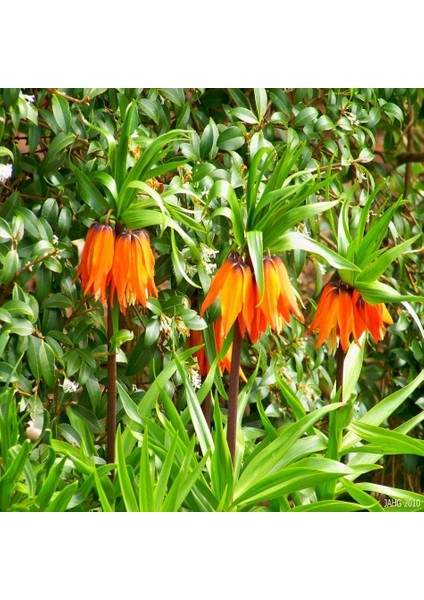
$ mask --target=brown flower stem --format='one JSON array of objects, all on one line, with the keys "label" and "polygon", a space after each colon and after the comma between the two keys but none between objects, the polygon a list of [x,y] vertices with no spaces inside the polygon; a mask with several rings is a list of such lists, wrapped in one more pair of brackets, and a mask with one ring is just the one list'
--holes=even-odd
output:
[{"label": "brown flower stem", "polygon": [[336,365],[337,363],[336,372],[336,392],[341,389],[340,397],[339,401],[343,401],[343,388],[342,390],[343,383],[344,361],[346,356],[346,352],[345,352],[342,347],[340,343],[336,352]]},{"label": "brown flower stem", "polygon": [[204,400],[201,406],[202,407],[202,411],[206,421],[209,429],[211,428],[211,417],[212,401],[211,392],[209,391]]},{"label": "brown flower stem", "polygon": [[[107,417],[107,421],[106,432],[107,436],[106,447],[106,457],[107,463],[115,463],[115,448],[116,426],[116,402],[117,398],[116,383],[117,374],[116,367],[116,351],[111,351],[110,344],[113,334],[113,326],[111,298],[108,299],[107,322],[108,354],[108,363],[107,367],[108,377],[108,394]],[[114,474],[112,470],[111,477],[113,479]]]},{"label": "brown flower stem", "polygon": [[227,427],[227,439],[233,464],[235,463],[236,442],[237,424],[237,411],[239,388],[240,379],[239,376],[240,368],[241,350],[242,338],[238,322],[236,319],[234,327],[230,377],[229,388],[228,414]]}]

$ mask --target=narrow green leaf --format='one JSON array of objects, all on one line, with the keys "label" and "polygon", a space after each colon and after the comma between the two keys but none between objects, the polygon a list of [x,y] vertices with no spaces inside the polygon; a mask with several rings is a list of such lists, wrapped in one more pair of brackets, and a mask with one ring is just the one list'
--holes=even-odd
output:
[{"label": "narrow green leaf", "polygon": [[258,200],[259,188],[267,170],[268,170],[270,163],[274,158],[275,154],[271,148],[263,147],[258,150],[254,155],[249,170],[246,188],[246,193],[248,217],[249,223],[254,219],[256,205]]},{"label": "narrow green leaf", "polygon": [[[175,359],[166,365],[156,377],[144,396],[141,401],[138,410],[140,417],[147,417],[158,399],[159,392],[171,378],[177,369],[177,365]],[[178,356],[180,364],[188,358],[193,353],[194,349],[187,349]]]},{"label": "narrow green leaf", "polygon": [[337,269],[342,269],[356,271],[360,270],[358,267],[335,252],[316,241],[298,232],[291,232],[283,235],[270,247],[271,252],[281,252],[294,249],[298,249],[307,251],[322,257],[332,266]]},{"label": "narrow green leaf", "polygon": [[241,493],[238,485],[235,486],[234,495],[234,505],[238,506],[248,504],[255,504],[259,502],[275,498],[285,494],[289,494],[299,490],[318,485],[340,478],[351,473],[351,469],[342,463],[333,460],[322,458],[307,458],[298,461],[294,464],[281,470],[260,478],[255,475],[254,479],[243,493]]},{"label": "narrow green leaf", "polygon": [[82,200],[95,211],[98,216],[103,215],[110,207],[108,202],[95,185],[86,174],[75,166],[71,164],[71,167],[74,173],[77,183],[79,192]]},{"label": "narrow green leaf", "polygon": [[364,267],[362,273],[357,277],[357,281],[368,283],[371,283],[379,278],[383,274],[390,264],[400,256],[410,246],[422,235],[418,234],[402,243],[395,246],[384,252],[375,260],[368,265]]},{"label": "narrow green leaf", "polygon": [[153,493],[154,509],[156,512],[161,511],[166,493],[168,488],[168,484],[171,471],[175,459],[175,455],[178,439],[178,431],[173,438],[171,445],[167,451],[166,456],[164,461]]},{"label": "narrow green leaf", "polygon": [[330,209],[338,203],[338,201],[322,202],[311,204],[304,206],[296,206],[295,208],[287,210],[284,206],[275,210],[269,210],[267,215],[262,218],[260,223],[265,229],[265,241],[267,245],[272,247],[281,238],[283,233],[289,229]]},{"label": "narrow green leaf", "polygon": [[[129,152],[129,139],[137,124],[137,108],[135,102],[133,101],[128,104],[126,109],[121,133],[119,137],[117,146],[115,167],[113,175],[117,185],[118,190],[120,190],[126,177]],[[118,203],[118,214],[120,207]]]},{"label": "narrow green leaf", "polygon": [[237,243],[240,247],[243,246],[244,240],[244,231],[243,218],[241,210],[241,204],[234,191],[231,185],[226,180],[219,180],[214,183],[209,192],[207,204],[211,203],[211,200],[217,197],[221,197],[227,200],[231,210],[231,219],[234,231],[235,239]]},{"label": "narrow green leaf", "polygon": [[[298,420],[305,416],[306,414],[305,410],[301,402],[296,394],[292,389],[283,379],[279,374],[277,366],[274,366],[274,373],[276,380],[276,382],[284,398],[287,402],[292,410],[297,420]],[[313,430],[310,430],[309,433],[313,435]]]},{"label": "narrow green leaf", "polygon": [[214,428],[214,449],[211,460],[211,474],[212,490],[217,499],[222,503],[221,510],[228,508],[231,503],[232,492],[234,481],[234,476],[231,456],[225,434],[225,429],[222,423],[222,417],[219,402],[215,399],[213,408]]},{"label": "narrow green leaf", "polygon": [[117,389],[119,397],[125,412],[130,419],[141,425],[143,421],[138,412],[138,408],[136,404],[129,395],[119,381],[117,381]]},{"label": "narrow green leaf", "polygon": [[149,448],[148,428],[147,424],[143,436],[143,440],[141,454],[139,480],[139,506],[141,512],[154,512],[154,493],[149,454],[148,448]]},{"label": "narrow green leaf", "polygon": [[369,452],[375,452],[387,455],[400,454],[412,454],[420,456],[424,456],[424,441],[419,439],[413,438],[402,433],[384,428],[356,421],[351,423],[349,429],[361,438],[367,441],[371,444],[363,447],[364,451]]},{"label": "narrow green leaf", "polygon": [[170,145],[187,137],[187,133],[182,130],[171,130],[159,136],[151,141],[138,160],[130,170],[126,176],[121,187],[117,181],[119,191],[118,208],[118,217],[128,209],[135,194],[135,189],[128,186],[130,182],[139,181],[145,181],[151,177],[150,169],[157,168],[161,160],[168,154]]},{"label": "narrow green leaf", "polygon": [[117,473],[122,496],[127,512],[139,512],[139,509],[136,498],[129,475],[126,463],[122,440],[121,431],[120,426],[117,431],[116,438]]},{"label": "narrow green leaf", "polygon": [[355,288],[358,290],[365,301],[371,304],[376,304],[388,302],[401,302],[405,301],[414,302],[424,302],[424,296],[402,294],[398,292],[393,288],[388,285],[378,281],[371,283],[367,283],[359,281],[355,283]]},{"label": "narrow green leaf", "polygon": [[357,487],[364,490],[386,496],[396,501],[387,500],[383,501],[383,507],[388,511],[392,510],[407,511],[424,511],[424,500],[423,495],[405,490],[384,485],[376,484],[369,482],[361,482],[356,484]]},{"label": "narrow green leaf", "polygon": [[50,504],[46,507],[45,512],[64,512],[67,508],[71,501],[72,497],[76,491],[78,487],[78,482],[75,482],[68,485],[61,491],[57,494]]},{"label": "narrow green leaf", "polygon": [[254,273],[258,286],[260,298],[262,299],[264,292],[264,284],[263,261],[263,236],[262,231],[248,231],[246,235],[249,251],[249,255],[253,265]]},{"label": "narrow green leaf", "polygon": [[38,495],[37,502],[40,512],[45,510],[57,487],[63,470],[66,459],[64,456],[60,461],[51,468],[49,473]]},{"label": "narrow green leaf", "polygon": [[350,496],[370,512],[384,512],[384,510],[380,503],[374,498],[368,494],[355,484],[354,484],[344,477],[342,480],[342,484],[345,489]]},{"label": "narrow green leaf", "polygon": [[[424,369],[413,381],[382,400],[361,417],[356,423],[359,424],[368,424],[378,426],[390,417],[393,412],[402,405],[402,404],[412,393],[416,389],[424,382]],[[360,439],[359,435],[353,434],[353,432],[347,432],[343,440],[342,447],[343,451],[352,446]]]},{"label": "narrow green leaf", "polygon": [[316,422],[328,413],[342,406],[341,402],[322,407],[305,416],[297,421],[284,427],[277,439],[272,442],[252,459],[242,473],[234,489],[234,498],[238,498],[248,489],[254,485],[259,481],[270,475],[278,470],[285,455],[294,443]]},{"label": "narrow green leaf", "polygon": [[185,369],[178,356],[174,354],[174,360],[184,384],[188,406],[191,418],[203,455],[205,455],[209,450],[213,450],[213,441],[211,433],[201,409],[201,405],[192,386]]},{"label": "narrow green leaf", "polygon": [[355,388],[361,373],[364,356],[364,347],[366,339],[366,335],[364,333],[359,340],[360,346],[354,342],[351,343],[345,357],[343,368],[343,395],[344,401],[348,401]]},{"label": "narrow green leaf", "polygon": [[96,469],[94,475],[95,485],[98,493],[103,512],[114,512],[113,508],[110,504],[105,491],[102,484],[99,476]]},{"label": "narrow green leaf", "polygon": [[320,501],[296,506],[291,509],[290,508],[290,512],[346,512],[363,511],[365,507],[361,505],[356,503],[336,500],[324,500]]}]

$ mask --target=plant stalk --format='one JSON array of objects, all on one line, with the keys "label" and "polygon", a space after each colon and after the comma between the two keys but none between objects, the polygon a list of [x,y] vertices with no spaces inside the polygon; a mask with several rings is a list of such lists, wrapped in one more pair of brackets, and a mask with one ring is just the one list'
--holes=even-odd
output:
[{"label": "plant stalk", "polygon": [[241,350],[242,338],[238,322],[236,319],[234,327],[230,377],[229,388],[228,414],[227,427],[227,439],[233,464],[235,463],[237,425],[237,412],[239,388],[240,379],[239,375],[240,369]]},{"label": "plant stalk", "polygon": [[[108,299],[107,322],[108,354],[108,363],[107,367],[108,375],[108,394],[107,417],[107,423],[106,432],[107,436],[106,447],[106,457],[107,463],[115,463],[115,449],[116,427],[116,407],[117,395],[116,380],[117,376],[116,365],[116,352],[110,350],[110,345],[113,334],[113,324],[112,315],[111,298]],[[111,473],[111,477],[113,480],[113,470]]]},{"label": "plant stalk", "polygon": [[343,381],[344,365],[344,361],[346,356],[346,352],[342,348],[340,342],[336,352],[336,393],[340,388],[341,390],[339,402],[343,402]]}]

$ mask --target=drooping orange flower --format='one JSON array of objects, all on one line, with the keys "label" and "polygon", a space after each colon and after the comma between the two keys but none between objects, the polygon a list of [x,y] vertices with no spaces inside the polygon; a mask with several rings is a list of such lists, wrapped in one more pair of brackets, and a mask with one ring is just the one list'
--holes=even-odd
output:
[{"label": "drooping orange flower", "polygon": [[282,260],[278,255],[265,257],[263,261],[264,277],[264,289],[263,296],[258,305],[271,329],[279,334],[284,324],[290,322],[290,313],[293,313],[297,318],[303,322],[303,316],[299,309],[295,295],[286,269]]},{"label": "drooping orange flower", "polygon": [[252,273],[250,266],[244,262],[232,257],[227,259],[216,273],[211,283],[211,287],[202,304],[200,314],[201,317],[207,309],[215,300],[219,296],[221,308],[221,323],[220,336],[223,340],[227,335],[237,318],[242,336],[243,338],[247,329],[250,334],[254,312],[254,287]]},{"label": "drooping orange flower", "polygon": [[117,236],[112,271],[112,299],[116,290],[117,296],[121,311],[125,314],[128,306],[141,304],[145,307],[149,296],[158,296],[153,276],[155,259],[150,246],[150,240],[148,232],[142,229],[131,231],[124,231]]},{"label": "drooping orange flower", "polygon": [[252,343],[256,343],[262,335],[266,330],[267,326],[267,321],[266,317],[264,313],[258,306],[260,302],[260,296],[259,289],[257,285],[256,281],[254,281],[254,311],[253,318],[249,335]]},{"label": "drooping orange flower", "polygon": [[96,300],[106,301],[107,295],[107,289],[111,279],[114,255],[115,237],[114,229],[109,224],[101,224],[96,222],[91,225],[88,231],[79,266],[75,280],[80,276],[83,290],[85,295],[92,294]]},{"label": "drooping orange flower", "polygon": [[233,257],[228,258],[217,272],[212,280],[211,287],[201,307],[201,316],[219,295],[222,316],[220,336],[224,340],[237,318],[243,339],[247,331],[252,342],[256,343],[266,329],[268,323],[275,332],[280,333],[284,323],[290,321],[290,312],[303,322],[303,316],[298,307],[296,298],[283,262],[279,256],[268,256],[263,260],[264,276],[264,292],[261,299],[256,280],[251,268],[247,263]]},{"label": "drooping orange flower", "polygon": [[341,282],[330,282],[325,286],[318,303],[316,312],[308,331],[319,329],[317,344],[318,348],[326,339],[330,349],[334,354],[337,343],[337,336],[339,337],[341,346],[345,353],[348,349],[351,335],[359,347],[359,339],[364,331],[370,332],[376,342],[383,339],[386,331],[385,324],[392,325],[393,321],[384,303],[373,305],[366,302],[355,288]]}]

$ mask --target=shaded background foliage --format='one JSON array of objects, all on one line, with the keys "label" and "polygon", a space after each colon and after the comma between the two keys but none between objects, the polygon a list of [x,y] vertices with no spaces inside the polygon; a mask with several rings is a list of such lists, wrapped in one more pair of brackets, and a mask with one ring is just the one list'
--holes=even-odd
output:
[{"label": "shaded background foliage", "polygon": [[[155,137],[177,128],[188,131],[186,138],[171,145],[162,162],[169,165],[147,181],[153,191],[168,193],[182,227],[197,247],[211,248],[225,256],[233,234],[228,221],[219,211],[226,203],[210,192],[217,181],[228,181],[241,199],[252,157],[262,147],[274,147],[279,157],[290,143],[304,144],[295,168],[306,178],[331,168],[338,175],[327,189],[317,191],[311,201],[343,199],[358,181],[353,204],[362,205],[372,187],[385,179],[377,203],[404,197],[409,202],[394,216],[385,245],[419,234],[424,213],[423,90],[415,89],[3,89],[0,94],[0,141],[2,162],[13,163],[13,176],[0,186],[0,260],[2,264],[0,300],[0,382],[5,391],[12,389],[17,408],[13,418],[3,404],[2,457],[10,446],[32,457],[35,466],[25,471],[25,485],[38,493],[48,477],[58,483],[55,493],[38,501],[37,508],[87,510],[98,507],[98,498],[90,493],[95,476],[84,465],[84,454],[101,466],[104,455],[106,401],[105,397],[107,344],[102,304],[83,298],[74,279],[82,240],[96,212],[103,209],[103,196],[94,194],[75,175],[75,166],[101,185],[107,198],[112,192],[102,175],[108,170],[109,138],[120,139],[126,109],[132,101],[137,108],[129,144],[128,166],[133,165]],[[164,373],[175,351],[186,347],[189,330],[204,327],[197,310],[216,258],[203,252],[195,254],[174,231],[155,226],[149,228],[157,256],[156,281],[162,291],[147,311],[133,310],[121,322],[118,357],[118,379],[121,386],[118,422],[127,422],[133,403],[140,404],[158,373]],[[315,349],[313,336],[305,337],[305,327],[295,321],[281,336],[266,335],[253,348],[243,347],[242,366],[248,378],[258,368],[246,404],[244,424],[247,443],[253,447],[263,434],[263,424],[257,408],[258,398],[274,427],[293,421],[293,410],[281,389],[288,384],[308,413],[328,403],[335,375],[335,362],[325,348]],[[423,368],[424,346],[419,327],[401,306],[389,306],[394,322],[383,342],[369,345],[357,388],[356,411],[361,416],[380,400],[411,382]],[[332,271],[323,260],[296,249],[285,256],[291,279],[298,282],[307,323],[316,297]],[[385,469],[374,474],[375,481],[417,492],[423,489],[423,458],[415,455],[385,457]],[[382,279],[403,293],[423,294],[422,250],[410,251],[401,256],[385,273]],[[183,374],[174,368],[164,377],[163,389],[180,413],[186,410],[188,401]],[[335,250],[329,219],[334,219],[337,210],[308,220],[299,230]],[[419,386],[391,419],[392,428],[424,410],[424,395]],[[19,488],[2,499],[2,511],[14,497],[17,511],[33,506]],[[31,419],[44,433],[35,447],[25,442],[25,424]],[[131,439],[123,434],[123,446],[130,454]],[[79,471],[64,457],[73,452]],[[412,435],[423,439],[422,425],[418,424]],[[195,511],[199,506],[188,495],[188,508]],[[106,502],[114,495],[104,482]],[[65,385],[68,379],[78,384],[73,390]],[[193,229],[189,217],[204,226]],[[277,364],[280,382],[272,376]],[[140,455],[135,454],[132,460],[134,470]]]}]

